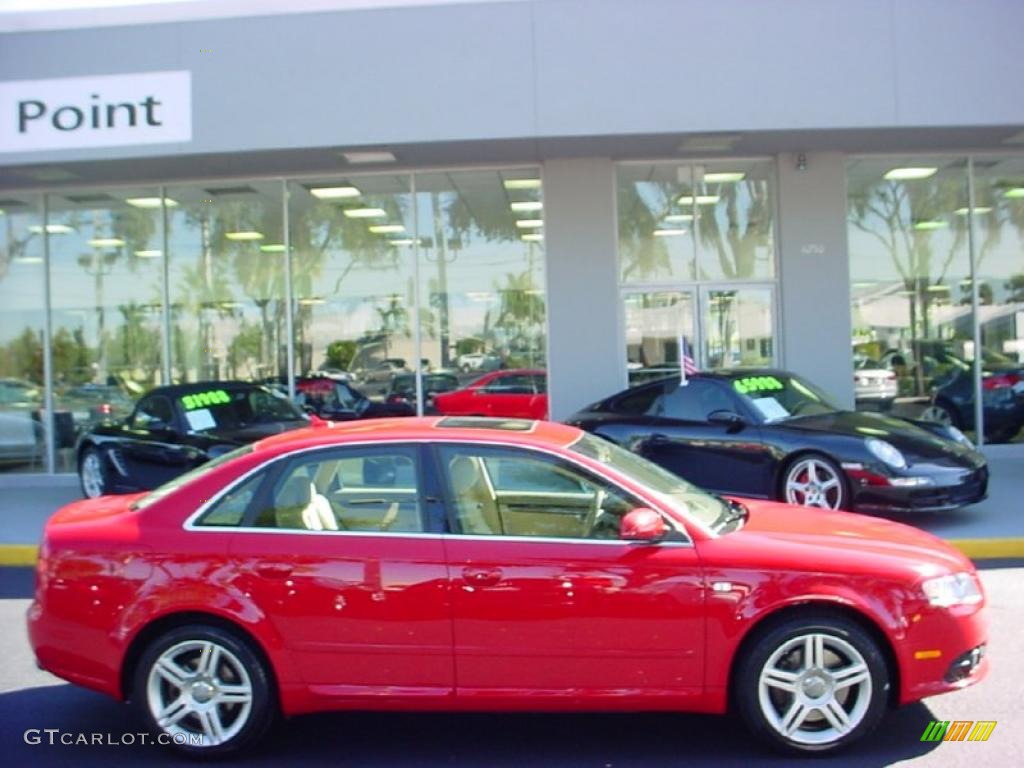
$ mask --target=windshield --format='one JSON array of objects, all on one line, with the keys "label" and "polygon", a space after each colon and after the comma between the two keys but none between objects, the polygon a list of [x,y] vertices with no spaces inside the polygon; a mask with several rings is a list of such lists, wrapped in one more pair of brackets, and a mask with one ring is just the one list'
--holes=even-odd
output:
[{"label": "windshield", "polygon": [[791,375],[782,374],[755,375],[733,378],[731,384],[735,392],[757,413],[762,416],[766,423],[778,422],[797,417],[832,413],[840,409],[831,402],[827,395],[810,383]]},{"label": "windshield", "polygon": [[726,521],[731,521],[732,510],[723,500],[699,489],[650,461],[604,439],[585,433],[570,446],[570,450],[606,465],[657,495],[665,503],[696,520],[716,533],[721,532]]},{"label": "windshield", "polygon": [[186,473],[179,476],[153,490],[130,505],[131,510],[140,510],[148,507],[192,481],[201,477],[228,462],[252,452],[255,448],[250,444],[223,454]]},{"label": "windshield", "polygon": [[213,429],[221,430],[242,428],[255,424],[303,420],[307,418],[286,398],[261,387],[255,387],[250,389],[216,389],[182,395],[179,400],[191,431],[196,432]]}]

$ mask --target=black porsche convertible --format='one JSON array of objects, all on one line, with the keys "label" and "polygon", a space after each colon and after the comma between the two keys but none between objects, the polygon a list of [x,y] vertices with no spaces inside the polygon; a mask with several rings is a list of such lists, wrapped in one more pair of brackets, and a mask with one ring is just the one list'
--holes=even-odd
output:
[{"label": "black porsche convertible", "polygon": [[801,505],[862,511],[935,511],[952,509],[980,501],[986,497],[988,478],[987,462],[955,428],[935,423],[909,421],[874,413],[847,411],[836,407],[824,393],[802,378],[783,371],[741,369],[698,373],[681,382],[679,375],[622,391],[588,407],[566,421],[648,457],[669,470],[706,489],[732,495],[773,499]]},{"label": "black porsche convertible", "polygon": [[111,493],[125,493],[154,488],[234,448],[280,432],[308,425],[310,419],[288,399],[261,385],[238,382],[204,382],[155,388],[138,401],[129,417],[122,422],[99,424],[83,434],[77,444],[77,462],[83,494],[91,498]]}]

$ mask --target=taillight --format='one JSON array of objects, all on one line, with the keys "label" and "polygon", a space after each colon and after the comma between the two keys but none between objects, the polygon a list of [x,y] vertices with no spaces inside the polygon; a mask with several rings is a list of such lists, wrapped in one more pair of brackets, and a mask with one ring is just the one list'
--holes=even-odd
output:
[{"label": "taillight", "polygon": [[112,406],[108,403],[104,403],[99,406],[99,412],[104,415],[110,415],[113,411]]},{"label": "taillight", "polygon": [[989,376],[983,379],[982,384],[982,388],[986,390],[992,390],[996,389],[1009,388],[1013,387],[1020,382],[1021,378],[1017,373],[1006,373],[1004,374],[998,374]]}]

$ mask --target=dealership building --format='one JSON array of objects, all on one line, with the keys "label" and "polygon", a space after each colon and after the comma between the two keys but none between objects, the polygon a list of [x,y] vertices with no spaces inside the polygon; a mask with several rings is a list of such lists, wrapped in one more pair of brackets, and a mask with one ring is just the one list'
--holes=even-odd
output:
[{"label": "dealership building", "polygon": [[401,358],[410,369],[472,371],[483,360],[546,370],[551,416],[557,419],[689,354],[698,367],[777,366],[803,375],[848,408],[869,391],[867,371],[893,370],[903,402],[926,404],[943,375],[963,366],[984,398],[986,361],[1024,361],[1024,99],[1024,60],[1018,52],[1024,4],[1007,0],[472,0],[326,0],[243,4],[215,1],[103,10],[0,14],[0,472],[73,472],[73,431],[51,414],[71,413],[83,429],[94,397],[129,398],[162,383],[222,378],[289,381],[313,370],[363,370],[387,358]]}]

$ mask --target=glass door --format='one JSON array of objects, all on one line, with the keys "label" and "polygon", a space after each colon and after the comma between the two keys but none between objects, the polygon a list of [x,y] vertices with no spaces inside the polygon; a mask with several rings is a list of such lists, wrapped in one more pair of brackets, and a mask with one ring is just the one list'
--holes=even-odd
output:
[{"label": "glass door", "polygon": [[694,369],[698,366],[697,359],[696,290],[629,291],[624,294],[627,367],[630,387],[654,379],[678,373],[681,359],[689,357]]},{"label": "glass door", "polygon": [[707,368],[766,367],[775,365],[774,299],[772,286],[712,286],[701,288],[702,361]]}]

